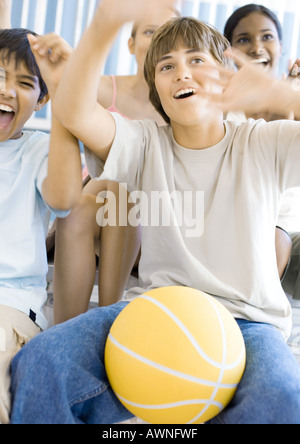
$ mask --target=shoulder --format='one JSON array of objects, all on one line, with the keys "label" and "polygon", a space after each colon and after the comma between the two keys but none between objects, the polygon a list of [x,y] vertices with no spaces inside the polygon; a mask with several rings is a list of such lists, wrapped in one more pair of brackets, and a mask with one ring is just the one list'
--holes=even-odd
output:
[{"label": "shoulder", "polygon": [[159,127],[155,121],[149,120],[135,120],[131,121],[122,117],[116,113],[112,113],[113,118],[115,119],[116,127],[116,132],[114,141],[111,150],[114,154],[119,153],[122,157],[125,153],[133,158],[138,157],[145,158],[149,155],[160,157],[165,148],[172,146],[172,140],[169,127]]},{"label": "shoulder", "polygon": [[36,143],[41,142],[39,141],[45,142],[50,140],[50,134],[48,133],[36,130],[26,130],[22,132],[24,133],[20,139],[21,143],[35,144]]},{"label": "shoulder", "polygon": [[267,122],[263,119],[255,120],[249,119],[245,124],[244,130],[257,135],[262,143],[269,144],[269,143],[280,142],[284,139],[287,143],[289,138],[293,138],[298,135],[300,135],[300,122],[295,121],[291,120],[280,120]]},{"label": "shoulder", "polygon": [[257,120],[251,119],[247,119],[243,121],[234,120],[230,121],[226,121],[227,131],[231,131],[236,137],[243,137],[245,142],[249,141],[253,137],[258,137],[270,131],[275,131],[278,127],[278,122],[272,122],[273,126],[269,123],[262,119]]},{"label": "shoulder", "polygon": [[20,138],[20,143],[22,146],[23,151],[23,155],[27,160],[31,160],[36,161],[39,159],[43,159],[48,156],[49,147],[50,139],[50,134],[39,131],[24,131],[21,140]]},{"label": "shoulder", "polygon": [[259,153],[260,159],[264,159],[266,162],[270,162],[274,157],[280,156],[284,159],[287,153],[297,152],[300,141],[300,122],[285,120],[267,122],[263,119],[257,120],[250,119],[240,125],[233,122],[228,123],[233,126],[233,145],[236,151],[242,152],[254,156]]},{"label": "shoulder", "polygon": [[138,138],[141,137],[146,141],[146,140],[150,141],[158,137],[164,133],[164,127],[160,127],[155,121],[149,119],[139,120],[130,120],[124,117],[117,113],[113,112],[111,114],[115,120],[116,128],[116,136],[120,135],[126,143],[127,138],[134,137]]},{"label": "shoulder", "polygon": [[46,148],[50,147],[49,146],[50,139],[50,135],[51,134],[40,131],[24,131],[22,137],[22,143],[27,145],[32,148],[36,146],[43,146]]}]

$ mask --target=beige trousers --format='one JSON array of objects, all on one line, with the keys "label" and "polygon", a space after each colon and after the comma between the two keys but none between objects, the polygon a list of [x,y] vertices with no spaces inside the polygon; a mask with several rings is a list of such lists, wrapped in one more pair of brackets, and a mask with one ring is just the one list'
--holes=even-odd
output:
[{"label": "beige trousers", "polygon": [[15,309],[6,306],[0,305],[0,424],[5,424],[9,423],[9,419],[11,403],[10,394],[10,367],[12,359],[17,353],[28,341],[41,332],[40,328],[25,314]]}]

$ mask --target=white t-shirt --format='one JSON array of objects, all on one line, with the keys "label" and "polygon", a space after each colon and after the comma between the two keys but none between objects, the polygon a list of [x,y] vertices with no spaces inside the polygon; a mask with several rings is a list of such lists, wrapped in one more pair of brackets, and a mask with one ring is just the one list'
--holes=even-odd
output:
[{"label": "white t-shirt", "polygon": [[282,201],[277,222],[277,225],[285,229],[287,232],[292,233],[300,232],[300,188],[292,188],[287,190]]},{"label": "white t-shirt", "polygon": [[[0,280],[0,305],[6,305],[21,311],[36,318],[35,322],[42,329],[47,328],[47,322],[43,312],[43,306],[47,297],[46,288],[47,260],[45,242],[51,212],[44,202],[41,193],[42,184],[47,174],[47,159],[49,144],[49,135],[40,132],[24,131],[21,138],[0,143]],[[54,212],[58,216],[66,216],[64,212]]]},{"label": "white t-shirt", "polygon": [[[279,211],[278,218],[276,222],[277,225],[282,228],[286,231],[290,233],[300,232],[300,188],[293,188],[288,190],[287,190],[282,199],[281,205]],[[229,112],[226,120],[234,121],[238,123],[244,123],[247,119],[243,112]]]},{"label": "white t-shirt", "polygon": [[[152,224],[145,210],[148,226],[142,226],[142,255],[139,268],[139,287],[130,289],[125,296],[128,300],[149,289],[173,285],[189,286],[213,295],[228,308],[234,317],[275,325],[288,339],[291,329],[291,308],[281,286],[277,268],[275,248],[275,225],[282,195],[286,189],[300,185],[299,167],[300,163],[300,123],[285,121],[267,123],[262,120],[256,121],[250,120],[240,125],[225,121],[226,134],[223,140],[215,146],[201,150],[190,150],[177,145],[170,126],[159,128],[154,122],[148,121],[131,122],[115,114],[114,118],[117,126],[116,135],[101,178],[127,184],[128,191],[140,190],[149,197],[144,200],[149,203],[155,191],[169,196],[169,202],[165,199],[162,207],[171,209],[171,223],[166,227],[161,223],[156,226],[157,214]],[[198,210],[192,214],[189,210],[191,201],[197,202]],[[198,226],[192,226],[193,217],[197,213]],[[89,172],[95,169],[88,157]],[[201,212],[201,194],[204,198],[203,212]],[[193,192],[193,197],[183,194],[187,191]],[[204,224],[202,233],[201,228],[202,219]]]}]

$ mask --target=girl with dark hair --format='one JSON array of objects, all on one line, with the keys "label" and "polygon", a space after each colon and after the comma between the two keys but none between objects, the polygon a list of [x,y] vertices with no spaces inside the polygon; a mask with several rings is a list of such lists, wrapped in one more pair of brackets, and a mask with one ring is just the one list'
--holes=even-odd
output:
[{"label": "girl with dark hair", "polygon": [[269,9],[262,5],[254,4],[248,4],[236,10],[230,17],[227,21],[225,26],[224,35],[232,45],[232,39],[234,30],[242,19],[246,17],[253,12],[257,12],[262,14],[266,16],[273,21],[276,27],[278,34],[280,42],[282,41],[282,28],[280,23],[275,13]]},{"label": "girl with dark hair", "polygon": [[[248,4],[236,10],[228,19],[224,29],[224,35],[229,41],[232,47],[236,48],[245,53],[255,63],[261,66],[274,76],[278,76],[279,64],[280,58],[282,54],[282,44],[283,36],[282,27],[275,13],[269,9],[262,5],[254,4]],[[298,60],[290,68],[290,75],[297,76],[299,68],[300,60]],[[269,117],[267,120],[271,120]]]},{"label": "girl with dark hair", "polygon": [[[273,76],[278,78],[279,63],[282,53],[282,46],[283,34],[281,25],[275,13],[261,4],[248,4],[236,10],[228,19],[224,30],[224,34],[229,41],[232,47],[236,48],[247,55],[253,63],[265,70]],[[291,231],[289,220],[294,209],[285,202],[280,211],[276,231],[276,241],[277,263],[280,277],[283,277],[286,270],[291,255],[292,243],[291,239],[287,231]],[[291,118],[291,116],[285,115],[277,115],[270,113],[259,113],[243,115],[241,119],[250,118],[256,119],[261,118],[267,121]],[[298,76],[300,60],[298,60],[290,68],[289,76]],[[232,119],[233,117],[230,112],[228,118]],[[294,196],[291,200],[289,196],[289,201],[294,201]],[[290,194],[295,192],[288,191]]]}]

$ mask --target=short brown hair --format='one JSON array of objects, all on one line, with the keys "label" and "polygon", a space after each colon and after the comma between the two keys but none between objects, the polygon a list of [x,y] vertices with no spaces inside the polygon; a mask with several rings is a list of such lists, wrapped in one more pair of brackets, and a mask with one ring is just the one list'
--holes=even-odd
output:
[{"label": "short brown hair", "polygon": [[228,65],[228,60],[223,53],[230,45],[227,39],[217,30],[211,26],[194,18],[185,17],[171,19],[155,33],[145,61],[144,74],[150,91],[149,96],[151,102],[155,108],[168,124],[171,121],[163,110],[160,99],[155,86],[155,72],[158,61],[165,55],[182,46],[193,49],[198,49],[210,53],[219,64]]}]

